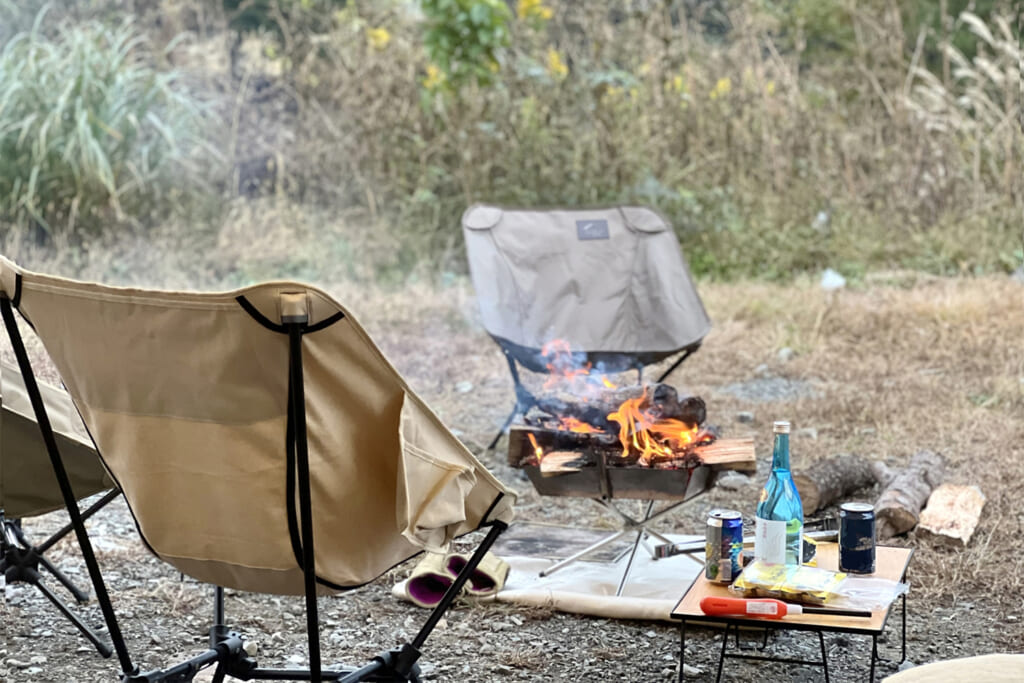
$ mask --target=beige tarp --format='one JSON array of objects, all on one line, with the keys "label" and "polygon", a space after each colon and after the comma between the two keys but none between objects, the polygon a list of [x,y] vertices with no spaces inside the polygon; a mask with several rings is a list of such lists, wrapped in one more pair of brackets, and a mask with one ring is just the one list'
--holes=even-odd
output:
[{"label": "beige tarp", "polygon": [[[21,375],[17,367],[0,362],[0,510],[9,518],[31,517],[65,507],[64,502]],[[75,497],[79,499],[110,488],[114,485],[107,476],[69,396],[63,390],[37,381]]]},{"label": "beige tarp", "polygon": [[317,577],[341,588],[364,584],[423,549],[442,549],[454,536],[476,529],[482,520],[511,519],[513,497],[442,424],[404,382],[351,315],[323,291],[296,283],[269,283],[225,293],[164,292],[110,287],[21,271],[11,262],[0,258],[0,287],[11,297],[20,292],[19,310],[30,320],[92,433],[103,459],[123,491],[146,542],[162,558],[198,580],[243,590],[301,595],[304,581],[290,541],[286,489],[286,441],[288,386],[288,336],[257,321],[235,298],[243,297],[270,326],[281,324],[281,303],[298,301],[307,310],[311,328],[344,312],[344,318],[304,335],[302,343]]},{"label": "beige tarp", "polygon": [[485,329],[493,335],[522,346],[539,349],[545,343],[556,338],[567,340],[575,351],[632,353],[673,352],[702,340],[711,324],[698,297],[672,227],[656,212],[643,207],[618,207],[590,210],[514,210],[476,204],[465,212],[462,219],[472,280],[479,299]]}]

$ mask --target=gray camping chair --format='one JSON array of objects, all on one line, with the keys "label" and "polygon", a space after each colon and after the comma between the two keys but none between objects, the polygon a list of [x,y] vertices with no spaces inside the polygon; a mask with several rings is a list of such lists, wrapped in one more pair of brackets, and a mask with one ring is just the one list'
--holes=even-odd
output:
[{"label": "gray camping chair", "polygon": [[678,354],[675,362],[656,379],[661,383],[688,357],[697,350],[710,329],[710,321],[698,295],[671,225],[659,213],[645,207],[617,207],[581,210],[524,210],[475,205],[464,212],[462,222],[471,276],[478,298],[484,328],[502,349],[515,386],[516,404],[487,449],[491,451],[517,415],[523,415],[537,400],[521,381],[517,364],[535,373],[548,373],[550,360],[543,351],[546,343],[559,338],[572,350],[573,362],[590,365],[593,372],[604,374],[636,369],[641,380],[643,367]]},{"label": "gray camping chair", "polygon": [[[107,658],[113,653],[110,647],[47,586],[39,569],[44,569],[69,591],[79,605],[88,602],[88,594],[77,586],[45,557],[46,552],[74,529],[68,524],[39,544],[30,541],[22,528],[21,520],[64,508],[64,499],[35,417],[32,402],[24,379],[17,368],[6,363],[0,363],[0,571],[9,583],[25,583],[35,587]],[[86,520],[119,495],[105,471],[68,395],[60,389],[39,382],[39,394],[49,416],[57,445],[64,456],[74,498],[80,499],[107,491],[81,514]]]}]

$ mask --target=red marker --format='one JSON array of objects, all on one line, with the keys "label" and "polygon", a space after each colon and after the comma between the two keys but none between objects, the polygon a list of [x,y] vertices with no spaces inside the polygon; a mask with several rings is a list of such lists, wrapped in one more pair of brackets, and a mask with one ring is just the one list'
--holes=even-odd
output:
[{"label": "red marker", "polygon": [[716,616],[744,616],[768,619],[780,619],[786,616],[804,614],[829,614],[839,616],[863,617],[870,618],[873,612],[864,611],[810,607],[788,603],[779,600],[767,598],[759,598],[753,599],[707,596],[700,601],[700,608],[705,614]]}]

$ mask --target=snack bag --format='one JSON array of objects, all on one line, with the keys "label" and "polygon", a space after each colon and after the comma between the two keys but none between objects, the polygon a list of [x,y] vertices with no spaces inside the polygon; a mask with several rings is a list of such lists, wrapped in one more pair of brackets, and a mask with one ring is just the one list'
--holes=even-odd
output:
[{"label": "snack bag", "polygon": [[794,603],[811,604],[823,604],[838,594],[839,588],[847,574],[806,566],[771,564],[756,559],[746,566],[738,578],[733,582],[731,589],[747,597],[771,597]]}]

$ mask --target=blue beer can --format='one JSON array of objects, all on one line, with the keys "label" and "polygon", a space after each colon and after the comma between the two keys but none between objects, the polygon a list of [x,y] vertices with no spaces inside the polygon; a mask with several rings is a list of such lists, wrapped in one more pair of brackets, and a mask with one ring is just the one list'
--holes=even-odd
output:
[{"label": "blue beer can", "polygon": [[735,510],[713,509],[709,513],[706,525],[705,576],[708,580],[716,583],[729,584],[737,577],[742,569],[741,559],[743,544],[743,523],[741,513]]},{"label": "blue beer can", "polygon": [[868,574],[875,572],[876,542],[876,526],[873,506],[866,503],[852,502],[841,504],[839,514],[839,569],[844,572],[858,574]]}]

